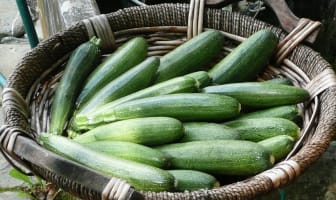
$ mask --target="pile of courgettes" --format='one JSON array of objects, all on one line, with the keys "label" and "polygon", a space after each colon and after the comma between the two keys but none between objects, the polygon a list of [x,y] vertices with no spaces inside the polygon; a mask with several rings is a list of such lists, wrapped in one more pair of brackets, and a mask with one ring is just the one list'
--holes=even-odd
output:
[{"label": "pile of courgettes", "polygon": [[139,191],[177,191],[209,189],[223,185],[218,180],[223,180],[226,176],[249,177],[268,169],[287,155],[300,135],[299,125],[301,112],[296,105],[309,99],[309,93],[304,89],[294,86],[284,77],[261,82],[254,81],[270,61],[278,42],[276,35],[269,30],[264,29],[255,33],[245,40],[208,70],[204,70],[220,53],[225,39],[222,33],[216,30],[208,30],[182,44],[162,57],[147,57],[148,43],[143,37],[136,37],[126,42],[100,63],[100,40],[95,37],[75,49],[65,68],[64,74],[58,85],[51,109],[49,133],[42,133],[39,140],[44,147],[106,175],[123,178]]}]

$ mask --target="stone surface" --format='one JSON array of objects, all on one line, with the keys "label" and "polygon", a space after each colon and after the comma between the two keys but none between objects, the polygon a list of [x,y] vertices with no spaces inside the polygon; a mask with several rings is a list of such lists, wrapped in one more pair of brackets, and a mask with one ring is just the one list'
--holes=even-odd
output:
[{"label": "stone surface", "polygon": [[30,49],[30,47],[28,43],[23,43],[25,44],[0,44],[0,61],[1,59],[0,66],[0,72],[6,77],[11,73],[14,67],[19,61]]},{"label": "stone surface", "polygon": [[0,16],[0,39],[5,36],[11,35],[11,28],[13,20],[15,17],[17,13],[17,9],[16,2],[15,0],[1,0],[0,13],[1,13]]}]

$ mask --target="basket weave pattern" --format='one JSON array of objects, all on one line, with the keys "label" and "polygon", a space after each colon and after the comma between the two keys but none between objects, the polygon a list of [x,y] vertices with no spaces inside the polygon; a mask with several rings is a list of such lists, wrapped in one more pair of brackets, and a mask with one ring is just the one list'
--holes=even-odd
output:
[{"label": "basket weave pattern", "polygon": [[[60,157],[44,149],[35,143],[34,138],[42,131],[48,131],[48,116],[53,94],[55,90],[55,84],[61,75],[59,72],[69,53],[82,43],[89,39],[88,32],[84,22],[80,22],[69,29],[55,35],[40,44],[22,59],[8,80],[7,88],[4,93],[3,103],[6,119],[7,129],[15,129],[19,136],[13,139],[13,142],[6,143],[0,139],[2,149],[12,158],[18,161],[35,174],[78,196],[87,199],[109,199],[108,195],[104,194],[104,189],[109,182],[111,178],[99,174],[75,163]],[[181,193],[165,192],[160,193],[135,191],[131,188],[126,199],[193,199],[248,199],[263,194],[290,183],[320,157],[327,148],[336,131],[334,124],[336,124],[336,88],[333,84],[324,90],[305,108],[306,121],[313,120],[312,127],[308,132],[298,149],[289,159],[267,171],[245,180],[215,189]],[[186,39],[189,6],[184,4],[163,4],[159,5],[129,8],[106,15],[115,39],[113,43],[114,49],[128,39],[135,36],[144,36],[149,42],[149,55],[162,55]],[[273,70],[268,70],[261,77],[271,78],[277,76],[286,76],[292,72],[294,73],[293,83],[302,87],[306,86],[312,79],[331,67],[319,54],[308,47],[303,45],[298,45],[282,64]],[[230,34],[242,37],[247,37],[261,29],[270,29],[282,40],[286,35],[282,30],[276,27],[240,14],[214,9],[205,9],[203,25],[206,28],[218,29]],[[297,79],[294,71],[287,67],[292,64],[296,66],[311,80],[301,80],[299,74]],[[323,84],[322,80],[312,83],[318,86]],[[6,131],[2,131],[3,138],[9,137]],[[310,118],[316,107],[316,117]],[[11,151],[8,150],[9,143],[13,146]],[[332,77],[336,76],[332,72]]]}]

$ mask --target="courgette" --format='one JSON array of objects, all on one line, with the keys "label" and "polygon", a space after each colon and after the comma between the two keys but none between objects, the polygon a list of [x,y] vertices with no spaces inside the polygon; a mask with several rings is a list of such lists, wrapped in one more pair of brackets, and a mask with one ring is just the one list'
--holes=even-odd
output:
[{"label": "courgette", "polygon": [[257,76],[267,65],[278,43],[278,38],[272,31],[264,29],[257,32],[250,36],[219,62],[215,66],[209,70],[210,77],[212,78],[214,83],[218,84],[238,82],[249,81],[254,80]]},{"label": "courgette", "polygon": [[289,78],[283,77],[279,77],[275,78],[265,81],[269,83],[273,83],[280,84],[289,85],[293,86],[293,84]]},{"label": "courgette", "polygon": [[187,122],[183,123],[184,130],[184,134],[180,142],[198,141],[201,140],[211,140],[230,139],[239,139],[240,137],[239,132],[236,130],[227,126],[215,123],[203,122]]},{"label": "courgette", "polygon": [[193,72],[185,75],[185,76],[193,78],[197,81],[198,88],[202,88],[208,86],[212,83],[212,80],[208,73],[205,71],[196,71],[198,72]]},{"label": "courgette", "polygon": [[99,141],[87,143],[82,143],[87,147],[92,149],[96,151],[102,152],[106,154],[125,159],[134,161],[160,168],[168,168],[170,164],[169,156],[159,151],[149,147],[142,145],[130,142],[114,141],[110,141],[106,140],[104,141]]},{"label": "courgette", "polygon": [[272,137],[261,141],[259,142],[258,143],[263,146],[270,151],[271,151],[273,156],[275,157],[275,161],[278,161],[285,157],[289,152],[293,149],[295,142],[294,138],[291,137],[286,135],[280,135],[278,136]]},{"label": "courgette", "polygon": [[168,172],[172,174],[177,182],[177,184],[175,188],[176,191],[180,192],[189,191],[193,191],[201,189],[209,189],[218,188],[220,184],[219,182],[214,176],[207,173],[202,172],[194,170],[168,170]]},{"label": "courgette", "polygon": [[220,94],[230,96],[237,99],[243,106],[251,108],[266,108],[285,105],[291,105],[303,102],[309,99],[309,95],[308,91],[304,89],[299,87],[280,84],[261,82],[246,82],[242,83],[236,83],[226,84],[220,85],[210,86],[203,88],[202,92],[207,93]]},{"label": "courgette", "polygon": [[77,115],[82,115],[91,112],[100,106],[104,105],[112,101],[147,87],[151,82],[156,72],[160,62],[158,57],[149,57],[138,65],[127,71],[103,87],[93,96],[86,102],[81,104],[81,106],[77,108]]},{"label": "courgette", "polygon": [[158,145],[173,142],[179,140],[183,135],[183,126],[181,122],[173,118],[165,117],[148,117],[146,118],[138,118],[119,121],[99,126],[80,135],[74,138],[75,141],[82,143],[87,143],[95,141],[107,140],[120,141],[124,141],[136,143],[146,145]]},{"label": "courgette", "polygon": [[[120,120],[143,117],[154,117],[159,116],[172,117],[184,121],[218,121],[233,118],[239,115],[240,109],[240,105],[236,99],[227,96],[212,94],[188,93],[181,94],[173,94],[150,97],[129,101],[118,105],[114,107],[109,111],[109,115],[104,116],[104,122],[110,122]],[[86,124],[90,123],[90,120],[96,121],[95,119],[87,118],[89,119],[82,118],[80,123]]]},{"label": "courgette", "polygon": [[140,90],[139,91],[123,97],[111,102],[104,105],[98,108],[93,112],[88,114],[87,119],[89,115],[91,121],[87,124],[83,124],[77,128],[80,129],[90,129],[98,124],[104,123],[104,116],[108,116],[114,107],[122,103],[137,99],[148,97],[158,96],[162,95],[178,93],[189,93],[196,92],[198,89],[196,81],[193,78],[184,76],[175,78],[156,84],[144,89]]},{"label": "courgette", "polygon": [[220,51],[224,42],[224,37],[220,31],[216,30],[208,30],[187,41],[165,55],[160,59],[160,66],[157,74],[156,83],[160,82],[179,76],[199,70],[203,66],[211,61]]},{"label": "courgette", "polygon": [[155,148],[169,155],[171,159],[172,168],[177,169],[188,169],[201,171],[213,174],[230,175],[239,175],[243,176],[248,175],[253,175],[263,171],[271,167],[274,162],[274,157],[262,146],[254,142],[239,140],[209,140],[205,141],[197,141],[181,143],[168,144]]},{"label": "courgette", "polygon": [[290,120],[296,122],[301,116],[301,112],[299,108],[295,105],[287,105],[283,106],[273,107],[270,108],[259,110],[253,112],[247,113],[242,114],[241,116],[235,119],[236,120],[246,119],[255,118],[275,118],[282,118]]},{"label": "courgette", "polygon": [[300,132],[300,128],[293,122],[289,120],[281,118],[253,118],[249,119],[235,120],[228,122],[224,123],[224,125],[228,126],[235,129],[239,131],[241,139],[246,140],[257,142],[269,138],[279,135],[287,135],[292,137],[296,140],[299,136]]},{"label": "courgette", "polygon": [[81,45],[75,49],[65,67],[64,73],[57,87],[55,95],[52,104],[50,116],[50,127],[49,131],[53,134],[61,135],[66,125],[67,120],[70,118],[75,106],[75,102],[78,94],[79,94],[82,87],[82,83],[91,72],[94,68],[97,63],[100,56],[100,44],[101,40],[95,37],[93,37],[87,42]]},{"label": "courgette", "polygon": [[118,48],[102,63],[92,72],[84,83],[83,89],[80,94],[76,101],[77,108],[83,103],[84,103],[93,96],[95,96],[95,93],[107,84],[128,70],[135,66],[141,62],[146,58],[147,54],[147,49],[148,45],[146,40],[141,37],[136,37],[131,39]]},{"label": "courgette", "polygon": [[[39,143],[44,147],[55,153],[65,157],[78,163],[95,170],[105,175],[120,178],[126,181],[133,186],[136,190],[143,191],[170,191],[174,189],[175,179],[170,173],[162,169],[148,165],[107,155],[93,150],[67,138],[66,137],[44,133],[39,136]],[[79,176],[83,174],[78,174]]]}]

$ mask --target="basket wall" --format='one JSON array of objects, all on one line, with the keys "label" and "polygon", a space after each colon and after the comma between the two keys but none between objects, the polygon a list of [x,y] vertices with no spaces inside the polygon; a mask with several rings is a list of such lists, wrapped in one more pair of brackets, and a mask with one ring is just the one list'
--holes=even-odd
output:
[{"label": "basket wall", "polygon": [[[246,180],[211,190],[202,190],[194,192],[176,193],[165,192],[161,193],[141,193],[148,199],[197,199],[201,198],[212,199],[243,199],[255,197],[289,183],[321,156],[328,146],[336,130],[334,126],[336,122],[336,87],[330,87],[320,95],[320,110],[319,117],[308,141],[290,160],[295,161],[299,166],[299,172],[294,170],[297,174],[291,175],[284,172],[272,179],[264,174],[260,174]],[[80,22],[69,29],[59,33],[42,42],[34,49],[29,52],[18,64],[9,78],[7,87],[15,90],[25,99],[34,82],[55,63],[82,43],[88,40],[88,34],[84,24]],[[128,29],[144,27],[171,26],[171,31],[176,31],[173,26],[187,26],[189,6],[184,4],[162,4],[153,6],[127,8],[107,15],[111,27],[117,40],[123,31]],[[90,184],[73,175],[52,171],[59,160],[53,162],[32,162],[38,158],[38,151],[32,154],[17,146],[13,151],[19,160],[24,160],[26,165],[35,173],[80,197],[91,199],[97,199],[104,188],[99,188],[109,181],[107,177],[100,178],[100,183],[91,188]],[[204,16],[204,27],[221,30],[236,35],[247,37],[257,31],[266,28],[270,29],[281,38],[285,37],[285,33],[281,29],[238,13],[232,13],[215,9],[206,9]],[[298,45],[288,59],[298,66],[311,78],[316,76],[330,66],[319,54],[307,46]],[[5,116],[9,127],[18,127],[31,134],[33,138],[21,138],[21,145],[34,138],[35,133],[29,123],[30,116],[25,113],[27,106],[16,107],[4,102]],[[64,176],[71,176],[66,180],[62,181],[58,173]],[[42,153],[51,153],[41,148]],[[74,178],[80,182],[73,182]],[[62,159],[56,156],[57,159]]]}]

